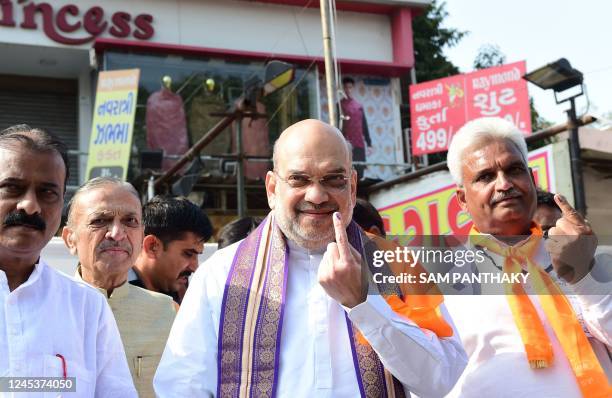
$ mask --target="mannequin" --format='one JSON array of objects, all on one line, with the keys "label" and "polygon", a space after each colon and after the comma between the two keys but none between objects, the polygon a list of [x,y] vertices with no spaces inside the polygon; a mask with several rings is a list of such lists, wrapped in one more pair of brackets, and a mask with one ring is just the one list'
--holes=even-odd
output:
[{"label": "mannequin", "polygon": [[[371,139],[369,133],[368,125],[363,105],[354,98],[353,93],[355,84],[355,80],[350,77],[346,77],[342,80],[345,97],[340,100],[340,105],[344,119],[342,126],[342,132],[345,137],[351,144],[353,148],[353,161],[366,161],[366,148],[372,146]],[[361,180],[363,176],[365,168],[362,164],[355,167]]]},{"label": "mannequin", "polygon": [[[271,152],[267,122],[267,118],[258,118],[254,119],[246,117],[242,119],[241,131],[242,135],[242,149],[245,156],[270,156]],[[266,162],[245,160],[244,165],[244,174],[247,179],[252,180],[264,180],[267,171],[271,169],[271,164]],[[256,112],[263,115],[267,109],[261,102],[257,101],[256,106]],[[236,144],[234,139],[236,135],[235,128],[235,123],[232,126],[232,151],[236,152]]]},{"label": "mannequin", "polygon": [[[222,113],[226,111],[226,105],[222,97],[214,93],[215,87],[214,80],[208,79],[203,82],[197,95],[193,97],[189,106],[189,129],[191,140],[194,144],[216,124],[223,118],[219,116],[211,116],[211,113]],[[201,155],[209,155],[213,156],[228,153],[230,148],[230,131],[227,129],[221,133],[201,151]],[[220,161],[216,160],[204,160],[205,168],[209,171],[215,171],[219,170]]]},{"label": "mannequin", "polygon": [[[150,95],[147,101],[146,121],[147,137],[147,146],[151,149],[163,149],[165,155],[183,155],[189,148],[185,115],[181,96],[172,92],[172,77],[165,75],[162,79],[162,85],[160,90]],[[163,171],[167,170],[177,161],[164,158],[162,165]]]}]

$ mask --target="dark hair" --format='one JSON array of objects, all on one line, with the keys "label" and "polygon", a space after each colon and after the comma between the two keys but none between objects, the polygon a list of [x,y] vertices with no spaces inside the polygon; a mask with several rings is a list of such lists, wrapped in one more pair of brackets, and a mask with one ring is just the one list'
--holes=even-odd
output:
[{"label": "dark hair", "polygon": [[385,233],[384,224],[382,218],[375,207],[370,203],[364,199],[358,198],[355,206],[353,210],[353,220],[365,230],[369,230],[373,226],[377,226],[384,237]]},{"label": "dark hair", "polygon": [[258,217],[243,217],[227,224],[220,230],[218,240],[218,250],[241,240],[247,236],[251,232],[256,229],[258,225],[262,222],[262,219]]},{"label": "dark hair", "polygon": [[351,77],[347,76],[342,79],[342,84],[344,85],[349,83],[354,85],[355,84],[355,80]]},{"label": "dark hair", "polygon": [[64,163],[65,170],[64,193],[69,176],[69,166],[67,148],[63,142],[52,133],[47,130],[39,128],[33,128],[26,124],[13,125],[1,131],[0,132],[0,146],[4,146],[6,143],[11,142],[19,143],[25,146],[29,149],[36,152],[46,153],[54,151],[60,155]]},{"label": "dark hair", "polygon": [[554,208],[558,209],[560,212],[561,210],[557,203],[555,202],[553,193],[542,190],[538,188],[536,192],[537,192],[537,206],[544,205]]},{"label": "dark hair", "polygon": [[172,241],[181,240],[188,231],[201,238],[202,241],[207,241],[212,236],[212,226],[210,221],[206,214],[200,208],[184,197],[160,196],[156,196],[143,206],[143,217],[144,231],[145,235],[153,235],[162,241],[165,249]]}]

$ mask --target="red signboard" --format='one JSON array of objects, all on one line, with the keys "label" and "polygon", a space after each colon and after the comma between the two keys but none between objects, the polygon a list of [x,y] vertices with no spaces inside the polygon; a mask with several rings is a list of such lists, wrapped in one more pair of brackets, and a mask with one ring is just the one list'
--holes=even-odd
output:
[{"label": "red signboard", "polygon": [[522,79],[526,69],[525,61],[519,62],[481,70],[466,74],[459,75],[409,86],[410,100],[412,143],[412,155],[419,155],[438,152],[447,150],[454,133],[468,121],[479,117],[496,116],[505,118],[513,123],[526,134],[531,133],[531,124],[529,100],[526,81]]}]

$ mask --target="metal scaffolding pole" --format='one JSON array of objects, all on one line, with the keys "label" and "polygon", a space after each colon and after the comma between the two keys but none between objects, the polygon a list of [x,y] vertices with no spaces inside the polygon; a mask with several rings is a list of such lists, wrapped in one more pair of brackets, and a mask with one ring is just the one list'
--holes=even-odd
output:
[{"label": "metal scaffolding pole", "polygon": [[246,216],[246,195],[245,191],[244,170],[244,165],[242,145],[242,116],[235,121],[236,125],[236,149],[238,154],[236,168],[237,166],[237,207],[238,217],[242,218]]},{"label": "metal scaffolding pole", "polygon": [[336,128],[338,124],[336,105],[337,107],[337,83],[335,79],[336,76],[335,65],[333,61],[333,26],[330,17],[330,0],[321,0],[320,5],[322,25],[322,31],[324,51],[324,58],[326,82],[326,87],[328,102],[329,123]]}]

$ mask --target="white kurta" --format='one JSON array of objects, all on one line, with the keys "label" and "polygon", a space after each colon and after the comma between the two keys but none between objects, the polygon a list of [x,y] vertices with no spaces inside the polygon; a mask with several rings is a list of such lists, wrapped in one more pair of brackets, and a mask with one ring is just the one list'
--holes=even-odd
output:
[{"label": "white kurta", "polygon": [[[489,397],[503,398],[546,397],[578,398],[582,396],[568,360],[542,308],[537,295],[530,296],[552,344],[554,359],[551,367],[544,369],[532,370],[527,361],[523,342],[516,326],[507,300],[504,295],[446,295],[445,302],[456,324],[469,358],[469,364],[457,384],[448,397],[476,398]],[[612,349],[612,299],[610,295],[612,284],[597,282],[592,276],[612,271],[612,264],[606,256],[599,256],[592,272],[576,284],[572,286],[558,279],[554,271],[549,274],[565,292],[585,330],[593,348],[609,378],[612,377],[612,366],[607,348]],[[498,272],[505,262],[503,258],[489,251],[487,260],[479,266],[480,272]],[[536,263],[551,271],[551,259],[542,244],[535,255]],[[526,293],[532,291],[530,277],[525,286]]]},{"label": "white kurta", "polygon": [[[123,348],[114,318],[103,296],[86,284],[78,282],[46,265],[40,260],[27,281],[11,292],[4,272],[0,270],[0,377],[63,377],[62,360],[55,355],[61,354],[66,360],[66,377],[75,377],[77,393],[68,396],[85,397],[133,397],[137,396],[127,364]],[[14,397],[58,397],[57,393],[18,393]],[[0,397],[13,397],[8,393],[0,393]]]},{"label": "white kurta", "polygon": [[[285,313],[281,336],[280,361],[277,396],[294,398],[309,397],[358,397],[359,392],[349,340],[344,308],[326,294],[318,282],[317,272],[323,253],[306,251],[290,242]],[[196,271],[178,313],[154,380],[155,392],[161,397],[196,397],[215,396],[217,388],[217,365],[218,335],[221,306],[225,284],[237,246],[235,244],[217,252]],[[403,383],[405,388],[424,397],[440,397],[450,390],[465,367],[466,357],[456,332],[452,338],[439,338],[432,332],[424,332],[413,323],[395,314],[381,297],[372,295],[363,303],[347,311],[350,319],[364,335],[378,354],[385,366]],[[446,309],[442,308],[446,320],[453,325]]]}]

